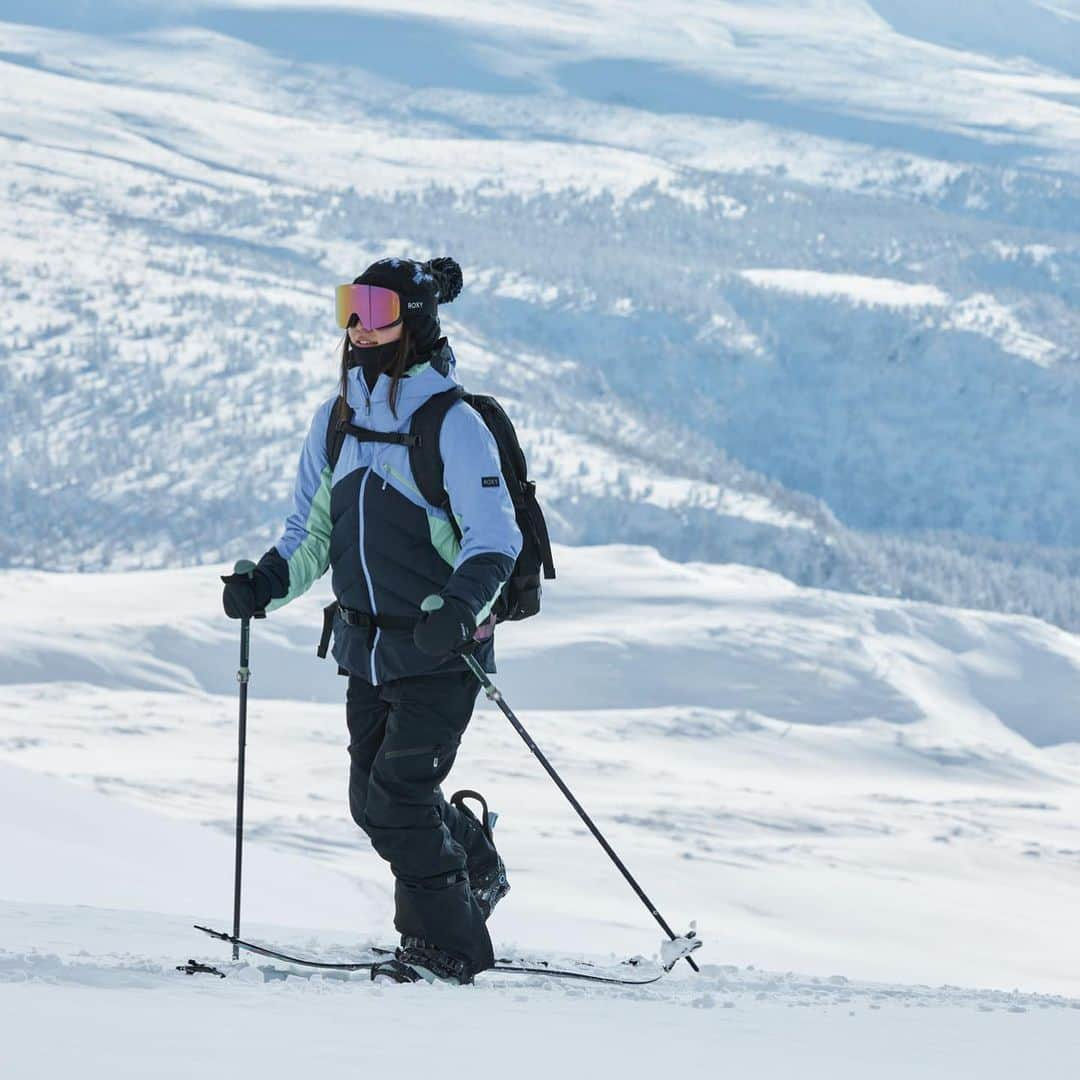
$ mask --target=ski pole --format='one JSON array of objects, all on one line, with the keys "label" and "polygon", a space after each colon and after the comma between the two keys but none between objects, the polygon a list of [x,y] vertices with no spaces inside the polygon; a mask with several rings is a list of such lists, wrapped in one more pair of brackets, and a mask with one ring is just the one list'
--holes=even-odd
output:
[{"label": "ski pole", "polygon": [[[240,652],[240,665],[236,675],[239,685],[239,716],[237,784],[233,927],[233,937],[239,937],[240,930],[243,830],[245,774],[247,701],[250,674],[249,661],[250,633],[250,618],[244,617],[241,621]],[[251,577],[256,566],[251,560],[239,560],[234,567],[234,573]],[[232,959],[239,960],[239,947],[234,943]],[[258,612],[255,617],[263,617],[264,613]]]},{"label": "ski pole", "polygon": [[[606,839],[505,701],[501,693],[469,652],[463,652],[462,657],[482,686],[487,697],[495,702],[566,798],[651,914],[672,941],[679,940],[675,934]],[[700,970],[691,956],[687,953],[684,957],[696,973]]]}]

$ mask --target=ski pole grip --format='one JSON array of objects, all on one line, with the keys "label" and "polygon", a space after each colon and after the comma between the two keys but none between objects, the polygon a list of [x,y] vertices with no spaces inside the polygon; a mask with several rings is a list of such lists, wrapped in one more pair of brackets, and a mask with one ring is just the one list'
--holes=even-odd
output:
[{"label": "ski pole grip", "polygon": [[[234,574],[243,575],[251,579],[256,569],[256,564],[248,559],[240,559],[234,565]],[[254,618],[261,619],[266,617],[265,611],[258,611],[254,613]]]}]

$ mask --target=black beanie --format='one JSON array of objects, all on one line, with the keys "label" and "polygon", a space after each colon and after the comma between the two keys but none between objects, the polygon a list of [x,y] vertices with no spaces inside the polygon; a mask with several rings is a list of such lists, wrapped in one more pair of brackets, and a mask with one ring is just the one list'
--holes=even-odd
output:
[{"label": "black beanie", "polygon": [[451,257],[438,257],[422,263],[410,259],[396,258],[384,258],[373,263],[353,282],[393,289],[402,297],[402,317],[413,338],[415,353],[422,354],[429,351],[442,335],[437,310],[439,304],[452,302],[460,293],[463,283],[461,266]]}]

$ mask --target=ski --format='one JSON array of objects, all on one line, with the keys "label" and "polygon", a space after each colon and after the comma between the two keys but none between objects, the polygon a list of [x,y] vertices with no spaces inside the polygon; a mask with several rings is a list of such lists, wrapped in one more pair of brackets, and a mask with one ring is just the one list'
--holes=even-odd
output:
[{"label": "ski", "polygon": [[368,960],[340,963],[336,963],[296,957],[271,948],[244,940],[227,933],[196,924],[195,928],[216,939],[230,943],[246,951],[306,968],[347,972],[354,971],[368,971],[387,956],[392,956],[394,951],[375,947],[369,950],[373,954],[373,958]]},{"label": "ski", "polygon": [[[664,977],[665,972],[646,974],[637,977],[605,974],[601,974],[551,966],[544,962],[525,964],[508,959],[497,959],[494,968],[490,970],[496,973],[545,976],[613,985],[631,986],[646,985],[657,982]],[[635,966],[634,961],[628,960],[620,962],[628,966]]]},{"label": "ski", "polygon": [[[635,986],[655,983],[664,977],[665,971],[651,974],[644,972],[639,976],[606,974],[596,971],[584,971],[555,966],[545,961],[526,962],[511,958],[498,958],[490,972],[504,974],[542,976],[613,985]],[[216,939],[230,943],[246,951],[300,967],[335,972],[369,971],[386,958],[394,955],[395,950],[378,947],[369,948],[374,958],[344,963],[325,961],[295,956],[241,939],[227,933],[196,924],[195,928]],[[621,961],[621,966],[636,968],[641,962],[638,958]],[[589,962],[582,962],[584,967],[593,967]]]}]

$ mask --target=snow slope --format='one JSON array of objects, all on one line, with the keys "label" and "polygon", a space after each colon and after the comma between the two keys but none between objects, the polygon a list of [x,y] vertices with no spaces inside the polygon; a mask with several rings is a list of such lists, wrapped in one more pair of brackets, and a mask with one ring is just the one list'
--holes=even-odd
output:
[{"label": "snow slope", "polygon": [[[231,922],[236,626],[216,615],[217,567],[121,574],[0,573],[0,852],[0,991],[6,1072],[18,1078],[80,1073],[88,1077],[231,1075],[240,1066],[274,1078],[304,1068],[342,1076],[361,1067],[411,1077],[473,1039],[518,1077],[605,1071],[628,1077],[724,1068],[766,1076],[1008,1077],[1022,1067],[1043,1079],[1071,1076],[1080,1042],[1076,933],[1080,735],[1072,709],[1080,683],[1078,639],[1034,620],[802,589],[760,570],[667,562],[646,548],[559,548],[560,579],[550,587],[544,619],[500,631],[500,687],[670,921],[682,930],[695,918],[705,941],[702,975],[680,970],[652,988],[598,988],[489,975],[471,991],[373,986],[361,979],[269,981],[260,964],[231,965],[228,949],[197,936],[190,924]],[[321,596],[311,595],[254,627],[249,728],[245,932],[260,939],[339,960],[390,936],[389,874],[347,817],[342,682],[311,653]],[[492,922],[498,950],[544,956],[655,954],[660,933],[497,711],[481,703],[450,783],[484,790],[502,814],[498,829],[514,887]],[[227,980],[188,978],[173,970],[191,956],[223,967]]]},{"label": "snow slope", "polygon": [[[919,1077],[948,1080],[963,1076],[1005,1078],[1024,1071],[1047,1080],[1067,1080],[1079,1049],[1076,1016],[1080,1001],[1060,996],[890,985],[712,965],[643,989],[581,988],[548,980],[491,976],[471,989],[381,986],[363,980],[299,979],[265,982],[259,967],[230,965],[224,948],[216,956],[192,945],[190,928],[181,920],[110,910],[0,904],[0,1004],[5,1016],[4,1064],[9,1076],[21,1078],[79,1075],[95,1080],[156,1076],[167,1080],[252,1074],[272,1080],[310,1073],[335,1078],[370,1072],[413,1080],[478,1052],[516,1078],[607,1074],[638,1080],[671,1071],[711,1074],[717,1070],[777,1080],[797,1073],[808,1078]],[[194,952],[230,973],[224,981],[205,976],[189,978],[172,969]],[[303,945],[334,952],[326,936],[305,935]]]},{"label": "snow slope", "polygon": [[[871,978],[930,980],[1063,991],[1075,981],[1075,936],[1068,927],[1077,897],[1078,729],[1074,707],[1080,674],[1078,639],[1034,620],[806,590],[759,570],[669,563],[643,548],[559,549],[560,578],[550,590],[545,618],[501,631],[499,686],[678,926],[697,918],[721,961]],[[214,614],[219,584],[209,568],[116,575],[5,574],[0,579],[4,610],[17,613],[0,638],[0,748],[12,763],[72,779],[120,799],[230,833],[233,809],[235,626]],[[346,773],[340,679],[312,654],[322,596],[310,596],[255,627],[249,764],[251,837],[277,851],[305,854],[375,890],[387,876],[344,811]],[[505,944],[641,951],[651,939],[648,920],[499,713],[484,704],[475,720],[452,783],[489,792],[504,816],[499,828],[515,874],[514,902],[498,915]]]},{"label": "snow slope", "polygon": [[[335,1078],[370,1072],[413,1079],[478,1052],[514,1077],[582,1076],[600,1073],[643,1079],[670,1071],[786,1078],[795,1070],[806,1078],[923,1077],[946,1080],[975,1075],[995,1080],[1025,1072],[1047,1080],[1067,1080],[1080,1048],[1076,1018],[1080,1000],[1057,996],[894,985],[707,964],[699,976],[687,974],[643,989],[581,988],[549,981],[490,977],[470,990],[372,985],[362,980],[298,979],[265,983],[258,966],[231,966],[225,949],[207,955],[183,920],[112,910],[0,903],[0,1004],[5,1016],[4,1062],[7,1074],[20,1079],[78,1074],[96,1080],[150,1076],[181,1080],[197,1075],[216,1078],[248,1073],[272,1080],[308,1073]],[[231,973],[225,980],[179,975],[172,969],[194,952]],[[331,953],[328,938],[306,935],[302,944]]]},{"label": "snow slope", "polygon": [[[5,861],[3,899],[29,906],[63,905],[192,916],[204,921],[231,921],[234,844],[223,835],[150,812],[140,812],[118,800],[0,762],[5,810],[0,825],[0,845]],[[356,881],[311,862],[303,864],[259,844],[251,844],[245,862],[245,909],[249,921],[344,925],[355,919],[373,922],[376,911],[385,906],[385,886],[358,887]]]}]

